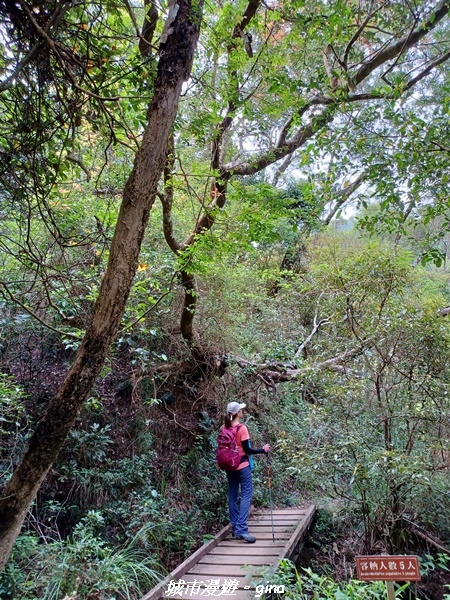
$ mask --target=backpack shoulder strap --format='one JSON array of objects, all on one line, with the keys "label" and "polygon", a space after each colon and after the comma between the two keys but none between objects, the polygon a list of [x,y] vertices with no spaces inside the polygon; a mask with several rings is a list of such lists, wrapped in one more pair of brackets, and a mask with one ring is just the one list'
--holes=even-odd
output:
[{"label": "backpack shoulder strap", "polygon": [[[239,424],[235,426],[235,439],[236,439],[238,431],[239,431],[242,426],[243,428],[243,424]],[[237,444],[237,441],[236,442]]]}]

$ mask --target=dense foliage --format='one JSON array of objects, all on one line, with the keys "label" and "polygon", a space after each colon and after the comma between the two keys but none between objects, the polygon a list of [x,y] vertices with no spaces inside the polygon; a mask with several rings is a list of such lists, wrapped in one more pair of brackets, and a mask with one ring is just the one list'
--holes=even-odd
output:
[{"label": "dense foliage", "polygon": [[[283,1],[189,2],[20,2],[0,2],[0,487],[0,561],[6,562],[15,537],[20,535],[0,580],[0,593],[8,598],[137,598],[226,519],[224,480],[213,464],[215,437],[227,401],[237,399],[247,402],[252,440],[273,444],[274,496],[281,506],[314,500],[331,519],[337,552],[326,551],[339,579],[354,575],[335,558],[362,552],[421,551],[424,543],[440,554],[429,559],[445,566],[442,554],[450,537],[448,510],[450,285],[447,267],[449,238],[448,165],[449,150],[448,1]],[[327,575],[301,572],[291,592],[310,598],[377,596],[379,588],[335,583]],[[255,504],[268,503],[264,468],[257,466]],[[21,507],[9,500],[20,496]]]},{"label": "dense foliage", "polygon": [[[109,372],[104,372],[27,520],[29,533],[18,541],[13,557],[3,576],[3,590],[13,598],[58,597],[55,586],[66,594],[76,590],[80,598],[97,590],[135,598],[145,589],[147,572],[140,573],[135,590],[121,587],[126,560],[141,565],[140,552],[145,551],[154,578],[189,554],[211,529],[226,521],[225,481],[213,462],[215,437],[225,402],[235,397],[249,405],[249,426],[256,444],[269,438],[273,446],[273,491],[276,504],[290,505],[313,500],[333,517],[317,534],[327,557],[338,542],[341,553],[413,551],[423,543],[422,532],[444,543],[450,534],[447,506],[448,394],[449,326],[438,310],[448,301],[449,278],[445,270],[415,266],[412,255],[385,242],[365,241],[353,230],[316,235],[304,247],[301,273],[284,274],[274,295],[270,260],[275,246],[266,246],[266,260],[235,263],[230,256],[205,269],[202,285],[209,299],[198,315],[216,352],[222,352],[225,344],[230,353],[228,374],[184,387],[171,387],[167,380],[168,360],[183,359],[185,348],[173,344],[160,315],[150,313],[146,325],[159,348],[153,359],[146,344],[148,332],[136,329],[113,349]],[[5,379],[5,418],[9,420],[2,464],[6,466],[26,440],[26,424],[38,407],[35,403],[37,382],[29,379],[37,364],[61,369],[68,353],[61,344],[59,354],[24,356],[22,370],[15,375],[29,391],[28,396],[10,379]],[[262,383],[258,365],[291,360],[315,319],[326,321],[296,361],[301,377],[275,387]],[[254,503],[268,503],[264,466],[257,464]],[[302,578],[300,586],[331,590],[331,581]],[[223,299],[221,328],[209,317],[219,295]],[[13,366],[18,357],[12,349],[4,352],[4,363]],[[326,369],[325,362],[347,353],[346,361]],[[36,343],[36,330],[27,333],[28,343]],[[29,321],[20,322],[20,335],[25,336]],[[37,568],[43,571],[38,581],[32,576]],[[223,281],[227,281],[227,295],[223,295]],[[243,354],[249,364],[239,363]],[[57,571],[50,556],[58,560]]]}]

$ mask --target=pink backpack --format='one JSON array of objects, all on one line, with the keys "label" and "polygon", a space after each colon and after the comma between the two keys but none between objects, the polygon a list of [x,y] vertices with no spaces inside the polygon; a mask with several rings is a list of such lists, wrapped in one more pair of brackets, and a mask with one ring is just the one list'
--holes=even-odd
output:
[{"label": "pink backpack", "polygon": [[236,435],[238,430],[242,425],[240,424],[234,427],[228,428],[224,426],[220,429],[217,440],[218,444],[216,458],[218,466],[224,470],[236,470],[241,462],[241,456],[238,450],[238,446],[236,442]]}]

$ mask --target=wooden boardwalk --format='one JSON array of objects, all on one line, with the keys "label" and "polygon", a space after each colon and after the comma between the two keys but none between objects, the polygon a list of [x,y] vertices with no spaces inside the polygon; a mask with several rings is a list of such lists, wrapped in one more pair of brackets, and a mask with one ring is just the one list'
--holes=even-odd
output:
[{"label": "wooden boardwalk", "polygon": [[257,588],[263,577],[270,580],[270,574],[275,571],[281,559],[290,558],[311,524],[315,511],[314,504],[305,507],[273,509],[273,534],[271,513],[267,511],[259,511],[254,513],[248,523],[250,533],[258,539],[253,545],[231,537],[231,524],[221,530],[216,537],[200,548],[166,578],[145,596],[142,600],[178,599],[203,600],[207,597],[220,597],[225,600],[250,600],[261,597],[261,588]]}]

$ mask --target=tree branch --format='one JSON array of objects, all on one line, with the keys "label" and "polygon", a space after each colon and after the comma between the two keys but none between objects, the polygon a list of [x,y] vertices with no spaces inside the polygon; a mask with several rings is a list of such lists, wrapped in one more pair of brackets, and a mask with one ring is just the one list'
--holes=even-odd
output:
[{"label": "tree branch", "polygon": [[[212,143],[211,158],[212,171],[220,169],[220,159],[223,137],[226,131],[230,128],[238,105],[237,101],[239,92],[237,78],[237,74],[234,70],[230,75],[236,87],[230,96],[228,103],[227,114],[222,120],[218,127],[217,135]],[[231,38],[232,40],[227,49],[229,57],[236,48],[236,40],[242,37],[245,30],[255,15],[261,3],[261,0],[250,0],[241,20],[234,28]]]},{"label": "tree branch", "polygon": [[347,201],[354,192],[360,187],[364,180],[366,173],[361,173],[354,182],[350,183],[347,187],[342,190],[339,195],[340,196],[326,218],[322,221],[325,225],[329,225],[329,224],[339,210]]},{"label": "tree branch", "polygon": [[[0,284],[3,288],[6,293],[7,297],[26,311],[29,315],[35,319],[45,327],[50,330],[57,333],[62,336],[68,337],[75,340],[81,341],[82,338],[73,334],[69,332],[62,331],[52,326],[36,314],[33,310],[28,307],[11,292],[6,282],[0,280]],[[0,294],[6,299],[4,292],[0,290]]]},{"label": "tree branch", "polygon": [[441,20],[448,14],[450,6],[450,0],[441,0],[432,16],[425,22],[417,26],[415,31],[409,33],[405,36],[394,42],[390,42],[384,49],[375,54],[372,59],[361,66],[353,79],[354,84],[357,85],[365,79],[376,69],[383,64],[410,49],[415,45],[432,30],[436,27]]},{"label": "tree branch", "polygon": [[42,37],[52,51],[57,60],[74,87],[81,92],[102,102],[118,101],[121,98],[117,96],[113,97],[105,97],[84,88],[78,84],[75,78],[68,68],[59,52],[55,42],[44,29],[42,29],[34,18],[27,4],[23,0],[19,0],[21,5],[27,14],[33,26],[40,37]]},{"label": "tree branch", "polygon": [[277,170],[273,178],[272,183],[273,186],[276,187],[281,176],[288,168],[290,165],[294,157],[294,156],[293,152],[292,154],[288,155],[280,166]]},{"label": "tree branch", "polygon": [[[227,174],[229,178],[233,175],[250,175],[258,172],[290,154],[299,148],[320,129],[334,119],[338,104],[336,100],[328,99],[326,103],[331,106],[324,108],[320,114],[312,117],[310,123],[301,128],[291,139],[280,146],[278,145],[249,161],[242,163],[228,163],[222,167],[222,172]],[[311,102],[311,106],[315,104],[322,104],[322,102]]]},{"label": "tree branch", "polygon": [[[387,2],[382,3],[375,11],[369,13],[366,18],[358,28],[348,44],[346,48],[342,62],[345,68],[347,69],[348,61],[348,57],[351,50],[353,46],[359,38],[362,33],[368,24],[368,23],[373,16],[387,4]],[[370,10],[373,4],[373,0],[371,1]]]},{"label": "tree branch", "polygon": [[410,89],[417,83],[426,77],[433,69],[447,61],[450,57],[450,50],[437,59],[432,62],[420,73],[409,81],[404,88],[405,91]]},{"label": "tree branch", "polygon": [[[0,93],[11,87],[13,82],[23,70],[35,57],[42,49],[44,46],[44,41],[36,42],[26,55],[19,63],[14,71],[4,82],[0,84]],[[59,24],[62,17],[69,8],[69,3],[60,0],[57,4],[51,18],[46,26],[43,30],[48,35],[52,29],[56,29]]]},{"label": "tree branch", "polygon": [[162,194],[158,194],[163,210],[163,231],[165,239],[170,249],[177,255],[182,248],[182,245],[175,239],[172,215],[173,191],[173,177],[172,173],[174,166],[175,158],[174,154],[175,150],[174,145],[174,138],[172,133],[169,140],[167,152],[166,162],[164,170],[164,190]]},{"label": "tree branch", "polygon": [[[334,95],[326,96],[317,96],[309,99],[295,114],[296,118],[303,116],[307,111],[315,106],[326,106],[319,115],[313,116],[308,124],[303,126],[288,141],[287,136],[294,121],[294,116],[290,117],[283,127],[276,145],[263,153],[245,162],[236,161],[223,165],[221,169],[222,173],[226,172],[230,175],[252,175],[292,153],[299,148],[320,129],[333,120],[338,106],[343,103],[364,101],[365,100],[393,98],[395,94],[387,94],[379,92],[356,94],[349,94],[349,89],[353,89],[370,75],[374,71],[383,64],[403,54],[415,45],[432,30],[449,12],[450,0],[441,0],[435,12],[424,22],[416,26],[415,31],[411,31],[400,39],[387,43],[385,47],[374,54],[372,58],[362,65],[351,80],[343,82],[335,91]],[[403,89],[407,90],[431,72],[431,70],[449,58],[448,53],[432,62],[423,72],[409,82]]]},{"label": "tree branch", "polygon": [[[319,322],[317,321],[319,308],[317,304],[313,321],[313,328],[311,332],[301,344],[294,355],[294,361],[301,356],[304,350],[309,343],[317,332],[319,331],[321,327],[332,322],[328,319],[321,319]],[[320,301],[321,294],[318,301]]]},{"label": "tree branch", "polygon": [[231,355],[226,356],[228,360],[233,361],[240,367],[246,369],[250,368],[265,376],[270,378],[272,382],[277,383],[285,382],[300,378],[311,372],[312,369],[326,371],[330,371],[342,373],[346,373],[346,363],[350,360],[364,353],[364,351],[374,345],[375,338],[366,338],[360,346],[348,350],[337,356],[307,367],[297,368],[291,364],[285,363],[255,363],[244,358]]},{"label": "tree branch", "polygon": [[90,171],[84,164],[81,160],[76,158],[73,154],[67,154],[66,157],[67,160],[75,164],[81,168],[86,175],[86,179],[88,183],[89,182],[91,178],[91,173]]},{"label": "tree branch", "polygon": [[[152,48],[152,41],[158,18],[158,11],[154,0],[144,0],[145,13],[144,22],[142,28],[142,32],[140,33],[134,18],[135,25],[139,38],[139,50],[142,56],[147,56]],[[127,7],[129,11],[130,15],[134,15],[132,8],[129,4],[129,0],[126,0]]]}]

